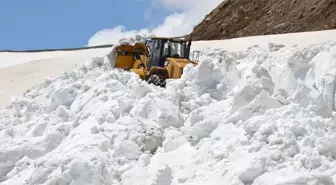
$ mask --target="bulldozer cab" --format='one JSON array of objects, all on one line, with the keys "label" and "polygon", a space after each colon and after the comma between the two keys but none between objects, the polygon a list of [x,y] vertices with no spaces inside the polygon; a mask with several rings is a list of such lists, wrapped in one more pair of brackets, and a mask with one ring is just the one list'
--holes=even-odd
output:
[{"label": "bulldozer cab", "polygon": [[181,39],[167,38],[153,37],[149,39],[148,39],[145,44],[150,51],[148,70],[152,67],[165,67],[167,64],[167,60],[168,58],[173,59],[184,59],[189,60],[191,41],[188,42],[188,41]]}]

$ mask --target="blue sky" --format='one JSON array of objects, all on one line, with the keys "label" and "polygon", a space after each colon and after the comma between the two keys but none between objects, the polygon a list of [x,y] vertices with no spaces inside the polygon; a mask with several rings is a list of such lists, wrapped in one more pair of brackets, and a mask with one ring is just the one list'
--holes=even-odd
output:
[{"label": "blue sky", "polygon": [[[13,49],[17,50],[51,48],[77,47],[86,46],[89,39],[93,35],[98,31],[107,28],[113,28],[119,25],[123,25],[128,30],[138,30],[144,28],[149,28],[154,27],[164,20],[169,13],[164,7],[160,6],[153,7],[150,0],[99,0],[95,1],[91,0],[55,0],[51,1],[41,0],[4,0],[0,2],[0,50],[7,49]],[[149,19],[145,16],[148,12],[153,16]]]}]

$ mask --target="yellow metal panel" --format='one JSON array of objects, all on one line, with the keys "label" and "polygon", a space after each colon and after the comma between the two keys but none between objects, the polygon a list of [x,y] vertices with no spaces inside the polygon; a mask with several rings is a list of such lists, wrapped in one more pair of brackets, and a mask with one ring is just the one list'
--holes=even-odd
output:
[{"label": "yellow metal panel", "polygon": [[181,73],[183,68],[180,67],[173,63],[170,63],[167,67],[169,74],[169,78],[177,79],[181,77]]},{"label": "yellow metal panel", "polygon": [[141,61],[140,59],[136,59],[132,67],[133,68],[137,69],[137,67],[138,69],[140,65],[141,67],[140,63],[141,65],[142,63],[146,66],[142,66],[142,68],[146,68],[148,63],[147,59],[148,58],[142,55],[141,57],[140,55]]},{"label": "yellow metal panel", "polygon": [[147,69],[148,63],[149,58],[147,56],[141,55],[141,59],[144,63]]},{"label": "yellow metal panel", "polygon": [[121,45],[115,48],[115,51],[117,55],[116,58],[115,67],[117,68],[121,68],[127,70],[134,68],[138,68],[139,64],[141,64],[141,62],[139,59],[135,60],[135,56],[138,55],[140,55],[140,57],[145,65],[147,66],[147,58],[149,55],[148,49],[147,48],[145,44],[141,43],[136,43],[134,46],[130,45]]},{"label": "yellow metal panel", "polygon": [[192,62],[191,61],[187,59],[173,58],[167,58],[168,62],[169,60],[169,65],[166,67],[169,73],[169,78],[171,78],[176,79],[181,78],[182,73],[183,69],[186,65],[190,63],[194,65],[194,66],[197,65],[196,63]]},{"label": "yellow metal panel", "polygon": [[127,45],[121,45],[115,48],[118,52],[119,49],[119,51],[128,52],[132,52],[134,47],[135,46]]},{"label": "yellow metal panel", "polygon": [[167,58],[167,60],[169,60],[172,64],[173,62],[175,66],[176,65],[182,68],[183,68],[188,64],[190,63],[194,65],[195,66],[198,64],[187,59],[173,58]]},{"label": "yellow metal panel", "polygon": [[178,79],[176,78],[181,78],[183,68],[179,67],[180,66],[175,66],[174,71],[174,76],[172,78]]},{"label": "yellow metal panel", "polygon": [[116,68],[121,68],[127,70],[131,69],[133,64],[133,58],[134,57],[130,56],[117,55],[115,65]]},{"label": "yellow metal panel", "polygon": [[131,69],[131,71],[137,74],[138,74],[141,79],[145,79],[145,73],[144,69]]},{"label": "yellow metal panel", "polygon": [[142,62],[138,59],[134,61],[136,62],[133,63],[133,65],[132,69],[138,69],[142,67],[139,67],[141,63]]},{"label": "yellow metal panel", "polygon": [[133,50],[141,53],[138,54],[142,55],[149,56],[149,52],[145,44],[141,43],[137,43],[134,45],[134,49]]}]

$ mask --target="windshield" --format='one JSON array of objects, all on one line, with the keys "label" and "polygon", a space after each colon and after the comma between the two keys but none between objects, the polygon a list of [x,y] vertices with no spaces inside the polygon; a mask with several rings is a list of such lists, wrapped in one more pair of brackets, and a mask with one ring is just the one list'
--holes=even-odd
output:
[{"label": "windshield", "polygon": [[171,42],[167,41],[164,45],[164,51],[163,53],[165,57],[184,58],[185,56],[185,45],[183,43],[175,42]]}]

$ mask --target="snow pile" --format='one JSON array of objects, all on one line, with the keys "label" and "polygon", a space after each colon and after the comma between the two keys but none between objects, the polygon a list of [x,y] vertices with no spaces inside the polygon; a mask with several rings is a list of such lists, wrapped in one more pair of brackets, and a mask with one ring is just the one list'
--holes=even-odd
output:
[{"label": "snow pile", "polygon": [[165,89],[148,84],[138,78],[136,74],[112,68],[108,57],[97,57],[72,71],[47,79],[21,98],[13,99],[10,107],[0,111],[0,184],[9,185],[15,184],[84,185],[118,184],[127,185],[145,184],[150,185],[193,185],[197,184],[210,185],[222,184],[249,185],[311,184],[332,185],[336,176],[336,148],[335,138],[336,125],[334,109],[335,105],[335,61],[336,43],[328,43],[321,45],[314,45],[304,49],[279,47],[270,51],[254,46],[245,51],[230,53],[221,49],[205,51],[201,58],[201,62],[196,68],[188,64],[181,79],[169,80]]},{"label": "snow pile", "polygon": [[123,37],[120,39],[119,40],[115,45],[125,44],[134,45],[136,43],[145,43],[146,39],[152,37],[156,35],[150,34],[151,35],[143,34],[138,34],[133,37]]},{"label": "snow pile", "polygon": [[[25,98],[12,101],[11,105],[12,109],[2,111],[1,126],[1,141],[2,151],[0,167],[1,171],[1,181],[10,178],[6,183],[11,184],[16,183],[21,184],[25,182],[33,184],[65,184],[69,183],[80,184],[91,184],[112,183],[114,179],[118,179],[119,170],[127,170],[127,165],[140,157],[146,160],[162,143],[163,130],[155,121],[139,117],[133,117],[128,114],[132,111],[133,103],[139,101],[139,97],[143,96],[152,90],[133,73],[121,72],[117,70],[104,70],[96,66],[104,59],[96,58],[93,62],[74,71],[65,73],[54,78],[47,80],[27,94]],[[148,89],[147,93],[137,87],[141,85]],[[123,166],[118,169],[114,169],[118,165]]]}]

